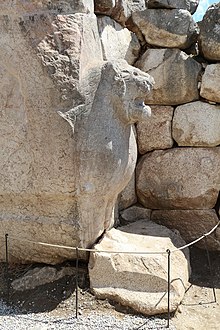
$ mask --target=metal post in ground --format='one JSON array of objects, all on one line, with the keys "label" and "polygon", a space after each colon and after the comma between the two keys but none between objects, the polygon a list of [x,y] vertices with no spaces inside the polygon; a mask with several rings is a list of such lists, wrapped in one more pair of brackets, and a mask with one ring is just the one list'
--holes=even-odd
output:
[{"label": "metal post in ground", "polygon": [[217,301],[215,289],[215,287],[213,279],[214,277],[213,278],[213,273],[212,269],[210,256],[207,246],[207,237],[205,237],[205,245],[207,257],[209,268],[211,279],[213,294],[215,304]]},{"label": "metal post in ground", "polygon": [[171,260],[171,252],[168,248],[167,251],[166,250],[168,257],[168,313],[167,324],[167,328],[171,327],[170,326],[170,276]]},{"label": "metal post in ground", "polygon": [[75,313],[77,319],[78,317],[78,280],[79,264],[79,255],[78,246],[76,249],[76,274],[75,278],[76,294],[75,303],[76,303],[75,307],[76,315]]},{"label": "metal post in ground", "polygon": [[10,288],[9,271],[9,263],[8,246],[8,234],[5,234],[5,260],[6,264],[5,267],[5,271],[7,287],[7,292],[6,297],[8,304],[9,302],[9,298]]}]

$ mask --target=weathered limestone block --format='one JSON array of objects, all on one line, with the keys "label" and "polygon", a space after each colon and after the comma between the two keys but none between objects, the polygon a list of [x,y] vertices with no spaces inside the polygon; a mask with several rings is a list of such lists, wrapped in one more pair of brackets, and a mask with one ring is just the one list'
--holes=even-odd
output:
[{"label": "weathered limestone block", "polygon": [[150,220],[152,211],[143,207],[136,205],[134,205],[120,212],[120,223],[125,224],[123,225],[133,222],[144,219],[146,220]]},{"label": "weathered limestone block", "polygon": [[[167,228],[148,221],[143,220],[120,228],[120,230],[112,229],[106,233],[101,242],[95,246],[96,252],[92,253],[90,257],[89,268],[90,284],[93,291],[98,298],[108,298],[130,307],[140,313],[151,315],[167,312],[167,249],[173,250],[185,244],[180,236],[174,233]],[[172,254],[171,281],[171,311],[176,310],[184,295],[189,276],[189,266],[188,251],[179,251]],[[111,253],[111,251],[131,252],[125,254]],[[163,252],[163,254],[144,254],[143,251],[148,253],[153,252]],[[140,252],[140,254],[132,254],[132,252]],[[109,251],[109,253],[103,252],[98,251]]]},{"label": "weathered limestone block", "polygon": [[[193,241],[197,239],[203,235],[209,232],[219,221],[215,210],[154,210],[152,213],[151,219],[157,223],[165,226],[172,229],[177,229],[180,233],[181,237],[188,243]],[[204,238],[195,245],[200,248],[206,248],[206,243],[209,250],[220,250],[220,234],[218,237],[216,231],[210,235],[206,237],[206,242]]]},{"label": "weathered limestone block", "polygon": [[[75,164],[76,150],[74,146],[73,133],[71,126],[58,115],[57,111],[70,109],[75,105],[80,105],[85,98],[83,94],[90,90],[85,86],[80,92],[80,79],[85,77],[85,82],[90,74],[89,67],[102,63],[102,54],[96,19],[95,15],[78,14],[70,15],[57,15],[53,12],[47,11],[31,16],[17,12],[17,4],[9,6],[8,0],[4,13],[0,18],[0,69],[2,78],[0,82],[1,100],[0,112],[1,116],[0,127],[1,132],[0,147],[0,233],[9,233],[10,247],[10,261],[57,263],[74,256],[73,251],[45,247],[30,243],[21,239],[26,239],[56,244],[75,246],[80,243],[80,224],[77,217],[75,194],[76,186],[75,179]],[[90,77],[91,93],[97,89],[96,82],[100,75],[97,70],[95,78]],[[31,9],[37,8],[37,2],[31,2]],[[19,237],[21,241],[12,241],[11,236]],[[0,252],[0,258],[4,260],[4,251]],[[30,2],[23,2],[26,6]]]},{"label": "weathered limestone block", "polygon": [[220,144],[220,106],[212,105],[208,103],[198,101],[179,106],[175,110],[173,120],[172,131],[174,140],[178,143],[179,146],[185,146],[212,147],[216,146]]},{"label": "weathered limestone block", "polygon": [[205,58],[209,60],[220,60],[220,27],[219,23],[220,19],[220,3],[216,3],[216,4],[211,5],[206,12],[201,23],[199,24],[200,30],[199,41],[199,45],[200,51]]},{"label": "weathered limestone block", "polygon": [[136,203],[137,201],[136,191],[135,184],[135,173],[133,173],[131,179],[121,193],[119,194],[118,199],[118,208],[119,210],[123,210]]},{"label": "weathered limestone block", "polygon": [[121,26],[116,22],[109,17],[105,16],[101,16],[103,17],[98,17],[98,24],[102,47],[103,53],[103,59],[108,60],[125,59],[128,63],[132,65],[135,61],[139,55],[140,49],[140,44],[135,34],[129,31],[128,29]]},{"label": "weathered limestone block", "polygon": [[146,207],[152,209],[209,209],[213,208],[216,202],[220,188],[220,147],[214,148],[176,148],[165,151],[155,151],[142,157],[136,169],[137,177],[136,176],[137,194],[140,202]]},{"label": "weathered limestone block", "polygon": [[[0,233],[9,233],[10,245],[10,260],[22,262],[41,262],[55,264],[74,257],[74,251],[33,244],[22,239],[26,239],[54,244],[85,247],[93,244],[102,232],[112,224],[115,201],[119,193],[126,185],[130,179],[136,163],[136,143],[131,125],[148,114],[148,109],[142,102],[146,93],[150,90],[153,80],[146,74],[135,68],[131,67],[124,61],[113,64],[108,63],[103,66],[101,46],[99,39],[96,17],[88,14],[57,15],[46,12],[31,19],[27,16],[5,15],[0,17],[0,62],[3,78],[1,84],[2,102],[0,127],[1,131],[0,166]],[[0,251],[0,258],[4,259],[4,252]],[[12,240],[12,236],[22,240]]]},{"label": "weathered limestone block", "polygon": [[195,23],[191,15],[187,10],[179,9],[148,9],[143,11],[139,11],[132,13],[132,18],[134,22],[138,27],[141,31],[145,37],[147,43],[151,45],[163,47],[174,48],[186,49],[187,48],[196,41],[199,33],[199,29],[197,23]]},{"label": "weathered limestone block", "polygon": [[141,154],[143,154],[149,151],[156,149],[163,149],[172,148],[173,142],[171,131],[171,126],[173,115],[173,108],[170,106],[151,106],[151,116],[148,121],[142,122],[137,123],[137,133],[138,149]]},{"label": "weathered limestone block", "polygon": [[199,0],[148,0],[148,8],[158,8],[179,9],[183,9],[187,10],[191,13],[193,14],[196,10],[199,3]]},{"label": "weathered limestone block", "polygon": [[150,104],[173,105],[178,105],[184,103],[190,102],[199,98],[198,87],[198,81],[201,70],[201,65],[183,52],[177,49],[148,49],[137,62],[135,65],[143,71],[148,72],[155,80],[155,84],[152,93],[145,100]]},{"label": "weathered limestone block", "polygon": [[33,1],[27,0],[21,0],[17,1],[11,0],[3,0],[0,4],[0,10],[2,15],[10,13],[16,12],[16,14],[31,14],[35,15],[38,14],[42,14],[42,11],[46,11],[52,13],[64,14],[83,13],[94,13],[94,0],[64,0],[66,1],[60,0],[31,0]]},{"label": "weathered limestone block", "polygon": [[[54,282],[66,276],[71,276],[76,274],[76,268],[74,267],[63,267],[60,269],[56,269],[55,266],[51,267],[52,266],[44,266],[42,267],[36,267],[27,271],[24,275],[16,279],[11,283],[11,287],[16,291],[19,291],[32,290],[39,286]],[[83,275],[83,270],[79,268],[80,276],[80,277],[84,275],[85,277],[85,270]]]},{"label": "weathered limestone block", "polygon": [[220,62],[216,64],[208,65],[205,70],[205,72],[202,78],[201,88],[200,95],[204,98],[210,101],[212,101],[220,103]]},{"label": "weathered limestone block", "polygon": [[[50,19],[41,16],[37,17],[33,23],[25,19],[20,22],[22,32],[27,34],[26,38],[29,37],[29,42],[35,44],[38,56],[50,77],[58,87],[61,93],[61,97],[65,104],[68,102],[68,108],[70,109],[75,106],[79,106],[79,112],[85,102],[91,102],[92,94],[96,90],[100,73],[100,68],[95,70],[94,67],[100,67],[103,62],[101,45],[97,25],[97,20],[95,15],[77,14],[72,15],[56,15],[51,24]],[[86,95],[89,95],[86,100]],[[91,105],[85,104],[90,107]]]},{"label": "weathered limestone block", "polygon": [[94,0],[95,8],[95,12],[96,14],[100,14],[110,16],[123,25],[125,25],[126,21],[131,17],[132,12],[140,11],[146,9],[146,1],[144,0]]}]

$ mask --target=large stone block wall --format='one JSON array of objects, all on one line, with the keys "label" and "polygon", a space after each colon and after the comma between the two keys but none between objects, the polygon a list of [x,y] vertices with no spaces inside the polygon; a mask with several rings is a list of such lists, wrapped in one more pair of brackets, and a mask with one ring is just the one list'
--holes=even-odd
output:
[{"label": "large stone block wall", "polygon": [[[138,202],[147,209],[151,209],[151,219],[178,230],[187,241],[210,229],[218,220],[216,212],[220,187],[219,80],[219,31],[216,27],[220,14],[220,4],[212,5],[200,23],[196,24],[191,16],[199,2],[194,0],[176,1],[89,0],[19,1],[5,0],[0,3],[0,65],[1,81],[0,130],[0,231],[3,237],[6,232],[13,236],[56,244],[89,247],[113,224],[117,214],[115,204],[119,193],[119,210]],[[73,252],[37,246],[23,241],[13,241],[10,248],[12,259],[16,261],[57,263],[74,257]],[[215,237],[209,241],[209,248],[220,249],[220,239],[217,232]],[[137,155],[135,136],[138,144],[139,157],[135,183],[134,171]],[[149,111],[143,102],[151,106],[152,117],[148,119]],[[127,189],[122,190],[131,179]],[[1,251],[0,258],[5,258]],[[1,236],[0,245],[4,242]]]},{"label": "large stone block wall", "polygon": [[[151,210],[151,220],[179,231],[184,239],[188,242],[192,241],[211,229],[219,222],[220,159],[220,129],[220,106],[219,102],[220,88],[219,54],[220,44],[219,20],[220,16],[220,3],[210,6],[201,22],[197,26],[193,23],[189,12],[175,7],[168,12],[166,1],[149,1],[149,10],[134,13],[134,20],[143,33],[148,45],[147,49],[139,58],[135,65],[142,70],[152,75],[155,80],[153,91],[146,99],[146,103],[151,105],[152,115],[149,121],[137,123],[137,135],[138,149],[140,155],[136,170],[136,192],[138,201],[141,206]],[[218,228],[207,242],[209,249],[220,250],[220,232]],[[181,13],[177,26],[174,18],[179,17],[176,13]],[[204,247],[204,241],[198,243],[198,247]],[[188,26],[185,33],[181,25]],[[160,40],[153,36],[155,32]],[[186,40],[191,40],[189,45]]]}]

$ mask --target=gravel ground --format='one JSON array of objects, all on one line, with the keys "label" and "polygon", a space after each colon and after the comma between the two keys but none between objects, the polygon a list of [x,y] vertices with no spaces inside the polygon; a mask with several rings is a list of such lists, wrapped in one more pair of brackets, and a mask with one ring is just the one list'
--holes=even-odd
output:
[{"label": "gravel ground", "polygon": [[[49,313],[41,313],[19,314],[19,311],[8,307],[0,300],[0,329],[3,330],[52,330],[72,330],[70,329],[79,330],[105,330],[115,329],[122,330],[144,330],[149,329],[153,330],[160,329],[167,329],[167,322],[165,319],[152,317],[148,318],[140,316],[126,315],[124,317],[118,318],[114,316],[92,312],[85,316],[81,315],[76,319],[75,317],[59,318],[49,315]],[[169,330],[175,330],[175,328],[171,325]]]},{"label": "gravel ground", "polygon": [[[160,330],[167,329],[167,321],[165,318],[153,317],[147,318],[135,314],[128,308],[107,300],[98,300],[90,293],[89,286],[87,279],[87,270],[83,268],[80,276],[79,291],[79,317],[76,321],[75,314],[75,276],[67,276],[53,283],[42,285],[34,289],[21,292],[10,291],[10,301],[14,308],[8,308],[1,299],[6,296],[5,271],[4,264],[0,264],[0,330],[51,330],[49,329],[60,330],[106,330],[114,329],[127,330]],[[210,253],[211,261],[214,276],[210,277],[210,271],[205,251],[193,248],[191,252],[192,275],[189,289],[188,289],[181,305],[171,320],[170,330],[215,330],[219,329],[220,319],[220,253]],[[31,268],[24,265],[19,267],[11,267],[10,272],[11,280],[19,278]],[[215,288],[217,302],[214,302],[213,291],[213,285]],[[66,266],[70,267],[69,262]]]}]

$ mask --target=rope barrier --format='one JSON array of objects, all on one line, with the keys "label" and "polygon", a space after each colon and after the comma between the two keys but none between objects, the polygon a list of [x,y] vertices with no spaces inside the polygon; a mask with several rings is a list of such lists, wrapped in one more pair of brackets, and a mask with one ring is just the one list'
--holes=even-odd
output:
[{"label": "rope barrier", "polygon": [[[167,250],[165,251],[154,251],[150,252],[144,251],[114,251],[100,250],[85,248],[66,246],[60,245],[41,242],[15,237],[10,235],[10,240],[12,239],[13,240],[26,242],[50,247],[66,249],[76,251],[78,248],[78,251],[87,252],[105,253],[122,254],[146,255],[159,255],[167,254]],[[172,253],[183,250],[186,248],[195,244],[201,240],[212,234],[217,228],[220,224],[220,220],[211,230],[195,240],[181,247],[171,250],[169,251]]]},{"label": "rope barrier", "polygon": [[167,252],[165,251],[154,251],[150,252],[144,251],[118,251],[100,250],[86,248],[74,247],[59,245],[41,242],[33,241],[31,240],[18,238],[10,235],[10,240],[24,241],[25,242],[51,247],[60,248],[76,251],[76,250],[84,252],[93,252],[104,253],[123,254],[163,254],[167,254]]},{"label": "rope barrier", "polygon": [[[167,323],[167,328],[169,328],[170,322],[170,301],[171,279],[171,253],[183,250],[188,247],[191,246],[210,235],[215,231],[220,224],[220,220],[211,230],[192,242],[175,249],[171,250],[167,249],[166,251],[160,251],[162,252],[156,251],[149,252],[145,251],[144,252],[130,251],[110,251],[91,249],[75,247],[67,246],[60,245],[47,243],[34,241],[31,240],[18,238],[19,237],[10,236],[10,239],[18,241],[21,241],[39,245],[51,247],[60,248],[71,250],[76,252],[76,275],[75,279],[76,283],[76,297],[75,306],[76,318],[78,318],[78,277],[79,255],[79,251],[88,252],[104,253],[123,254],[147,255],[156,255],[154,254],[161,255],[166,254],[168,262],[168,282],[167,309],[168,314]],[[7,290],[7,299],[9,304],[10,284],[8,269],[9,265],[8,256],[8,240],[9,236],[7,232],[5,235],[6,265]],[[212,275],[211,264],[208,252],[207,247],[206,247],[211,277]],[[217,302],[216,298],[215,289],[213,283],[213,289],[214,301]]]},{"label": "rope barrier", "polygon": [[220,220],[209,232],[202,235],[202,236],[195,240],[179,248],[177,248],[173,250],[171,250],[172,253],[177,251],[182,250],[196,243],[205,238],[214,232],[220,224]]}]

